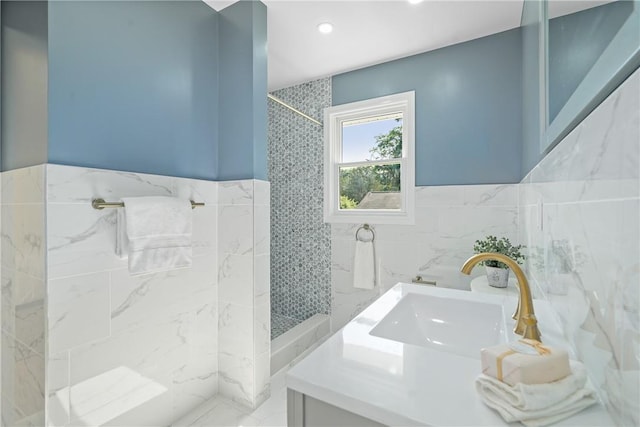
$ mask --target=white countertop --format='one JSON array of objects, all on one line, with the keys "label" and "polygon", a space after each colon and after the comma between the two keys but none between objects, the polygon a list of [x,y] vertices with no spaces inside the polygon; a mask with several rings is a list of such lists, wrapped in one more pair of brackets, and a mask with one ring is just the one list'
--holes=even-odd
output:
[{"label": "white countertop", "polygon": [[[287,387],[340,408],[390,426],[493,426],[506,424],[498,414],[484,405],[475,390],[474,381],[481,369],[479,356],[472,358],[381,338],[368,334],[376,325],[397,303],[408,292],[499,304],[503,306],[503,312],[511,315],[518,301],[513,297],[399,283],[290,370],[286,376]],[[535,300],[535,309],[545,344],[569,350],[562,337],[546,302]],[[600,404],[594,406],[558,424],[568,426],[606,426],[614,424]],[[513,322],[507,314],[508,340],[520,338],[512,333]]]}]

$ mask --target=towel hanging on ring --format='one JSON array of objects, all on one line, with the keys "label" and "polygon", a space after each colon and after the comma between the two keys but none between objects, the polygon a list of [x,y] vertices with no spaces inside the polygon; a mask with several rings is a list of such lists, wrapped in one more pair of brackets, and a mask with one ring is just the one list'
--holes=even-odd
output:
[{"label": "towel hanging on ring", "polygon": [[[363,289],[374,289],[375,285],[375,255],[374,246],[375,234],[373,230],[367,223],[356,230],[356,241],[354,258],[353,277],[353,287]],[[370,237],[368,238],[359,234],[361,230],[370,231]]]}]

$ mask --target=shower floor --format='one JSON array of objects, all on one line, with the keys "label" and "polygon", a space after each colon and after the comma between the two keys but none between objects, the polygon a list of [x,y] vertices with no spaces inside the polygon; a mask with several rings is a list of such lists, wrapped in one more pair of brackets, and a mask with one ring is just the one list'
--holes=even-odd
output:
[{"label": "shower floor", "polygon": [[272,340],[281,335],[295,326],[301,323],[301,320],[274,313],[271,313],[271,340]]}]

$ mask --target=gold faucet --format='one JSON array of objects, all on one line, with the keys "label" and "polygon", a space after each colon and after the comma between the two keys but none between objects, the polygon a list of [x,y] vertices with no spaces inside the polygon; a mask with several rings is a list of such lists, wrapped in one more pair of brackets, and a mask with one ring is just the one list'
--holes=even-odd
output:
[{"label": "gold faucet", "polygon": [[514,331],[516,334],[521,335],[525,338],[540,341],[540,332],[537,326],[537,320],[535,316],[530,287],[523,271],[515,261],[505,255],[497,253],[489,253],[485,252],[474,255],[467,260],[462,267],[461,272],[465,274],[469,275],[474,266],[480,262],[490,260],[495,260],[506,264],[515,274],[517,279],[519,291],[519,300],[517,309],[513,316],[516,321],[516,325]]}]

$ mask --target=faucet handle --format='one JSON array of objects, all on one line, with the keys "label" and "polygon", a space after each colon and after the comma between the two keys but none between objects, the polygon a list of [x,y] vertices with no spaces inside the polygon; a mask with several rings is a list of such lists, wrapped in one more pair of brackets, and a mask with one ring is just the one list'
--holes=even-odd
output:
[{"label": "faucet handle", "polygon": [[536,340],[541,342],[541,334],[538,328],[537,324],[537,320],[534,314],[528,314],[520,317],[517,321],[516,330],[515,328],[514,332],[523,336],[523,338]]},{"label": "faucet handle", "polygon": [[437,282],[436,281],[426,280],[420,275],[415,276],[417,277],[412,278],[412,283],[416,284],[429,285],[433,286],[437,286]]}]

